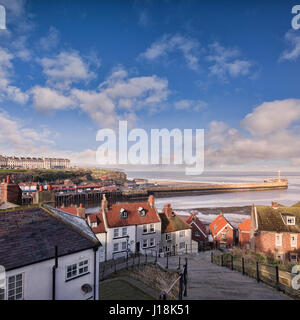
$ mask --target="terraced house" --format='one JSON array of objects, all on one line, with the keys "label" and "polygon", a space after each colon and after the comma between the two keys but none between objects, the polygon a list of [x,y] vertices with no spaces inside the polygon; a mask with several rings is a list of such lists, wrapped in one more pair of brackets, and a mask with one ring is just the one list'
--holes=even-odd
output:
[{"label": "terraced house", "polygon": [[300,207],[299,203],[293,206],[288,207],[279,205],[274,201],[271,206],[252,206],[251,219],[251,225],[250,242],[251,248],[257,252],[261,252],[266,254],[271,257],[287,262],[296,263],[300,261]]}]

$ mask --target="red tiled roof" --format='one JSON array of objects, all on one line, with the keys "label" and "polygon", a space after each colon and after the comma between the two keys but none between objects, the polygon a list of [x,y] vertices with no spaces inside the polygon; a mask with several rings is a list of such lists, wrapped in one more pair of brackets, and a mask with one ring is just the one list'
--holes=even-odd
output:
[{"label": "red tiled roof", "polygon": [[241,231],[249,231],[250,233],[251,227],[251,219],[249,219],[251,218],[247,219],[240,224],[238,225],[238,229]]},{"label": "red tiled roof", "polygon": [[217,235],[228,223],[233,229],[233,227],[227,220],[223,215],[224,214],[219,214],[217,218],[210,224],[210,230],[212,235],[214,236]]},{"label": "red tiled roof", "polygon": [[95,234],[102,233],[106,233],[105,225],[103,220],[103,216],[101,212],[96,212],[98,213],[92,213],[88,215],[88,219],[89,219],[91,223],[97,223],[97,227],[93,227],[92,229]]},{"label": "red tiled roof", "polygon": [[[154,208],[150,206],[149,202],[136,202],[134,203],[129,203],[111,204],[108,208],[106,215],[107,223],[110,228],[120,227],[124,226],[144,224],[160,222],[160,220]],[[121,218],[120,211],[123,207],[126,210],[128,215],[127,218]],[[142,207],[146,212],[146,216],[140,216],[137,208]]]},{"label": "red tiled roof", "polygon": [[193,222],[197,227],[197,228],[201,230],[204,234],[205,236],[207,235],[206,232],[206,228],[205,226],[196,215],[194,212],[185,220],[190,226]]}]

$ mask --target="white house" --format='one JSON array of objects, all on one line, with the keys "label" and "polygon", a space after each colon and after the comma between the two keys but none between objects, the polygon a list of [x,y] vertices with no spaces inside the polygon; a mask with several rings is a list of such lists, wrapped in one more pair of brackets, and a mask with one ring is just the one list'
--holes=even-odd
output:
[{"label": "white house", "polygon": [[108,205],[105,196],[102,201],[101,210],[105,227],[107,233],[106,244],[107,260],[126,256],[132,253],[154,253],[159,251],[161,239],[161,221],[154,202],[154,197],[150,196],[147,202],[121,203]]},{"label": "white house", "polygon": [[61,211],[48,206],[44,206],[0,213],[0,265],[4,266],[6,283],[0,288],[0,300],[84,300],[99,299],[99,266],[97,262],[97,253],[100,243],[84,219]]},{"label": "white house", "polygon": [[190,251],[190,249],[195,247],[194,242],[192,239],[192,227],[187,223],[173,211],[170,204],[166,204],[164,207],[163,212],[159,214],[161,221],[161,244],[160,251],[166,253],[182,253],[186,252],[186,250]]}]

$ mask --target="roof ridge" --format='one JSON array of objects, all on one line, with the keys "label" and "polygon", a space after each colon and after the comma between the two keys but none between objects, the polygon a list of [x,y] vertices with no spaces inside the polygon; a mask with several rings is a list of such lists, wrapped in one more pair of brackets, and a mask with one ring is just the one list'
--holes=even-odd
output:
[{"label": "roof ridge", "polygon": [[71,229],[95,244],[96,245],[101,245],[100,241],[95,237],[97,236],[92,237],[83,232],[78,226],[65,219],[60,215],[57,215],[59,214],[54,211],[58,211],[63,214],[68,215],[73,218],[78,219],[85,222],[87,226],[91,231],[94,235],[94,233],[90,227],[87,223],[85,219],[82,218],[55,208],[49,205],[45,205],[47,204],[41,206],[41,208],[53,217],[58,220],[62,222]]}]

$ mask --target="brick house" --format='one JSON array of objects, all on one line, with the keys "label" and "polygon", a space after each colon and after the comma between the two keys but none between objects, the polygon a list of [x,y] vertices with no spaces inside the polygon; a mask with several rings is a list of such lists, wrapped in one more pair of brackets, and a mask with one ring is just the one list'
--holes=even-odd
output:
[{"label": "brick house", "polygon": [[204,249],[207,245],[208,240],[208,236],[205,225],[203,224],[197,216],[195,212],[192,212],[185,220],[185,222],[189,224],[192,228],[192,240],[196,241],[198,244],[198,250],[200,250]]},{"label": "brick house", "polygon": [[239,246],[244,249],[249,249],[250,247],[250,241],[251,223],[251,218],[247,219],[238,225],[238,232],[239,242]]},{"label": "brick house", "polygon": [[251,217],[251,227],[250,240],[251,248],[257,252],[262,252],[269,256],[283,261],[295,263],[300,260],[300,207],[294,206],[287,207],[279,205],[273,201],[272,206],[252,206]]},{"label": "brick house", "polygon": [[228,248],[232,247],[235,243],[235,233],[236,235],[235,229],[228,221],[221,212],[216,219],[210,224],[210,231],[213,238],[214,248]]}]

